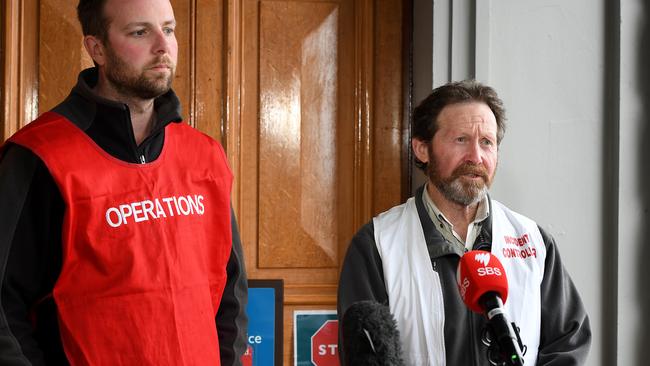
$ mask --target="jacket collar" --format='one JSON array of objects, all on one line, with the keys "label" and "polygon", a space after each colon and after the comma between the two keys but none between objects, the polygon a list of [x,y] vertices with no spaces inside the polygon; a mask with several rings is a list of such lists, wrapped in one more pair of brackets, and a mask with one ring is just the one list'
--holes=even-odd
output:
[{"label": "jacket collar", "polygon": [[156,122],[150,134],[140,146],[136,144],[131,121],[129,109],[126,104],[103,98],[94,93],[93,88],[97,83],[98,77],[98,69],[94,67],[82,71],[79,75],[77,83],[64,101],[52,110],[57,113],[62,115],[88,134],[100,147],[118,159],[131,162],[139,162],[141,156],[146,156],[148,161],[156,159],[160,151],[164,134],[164,128],[171,123],[182,122],[180,101],[172,89],[154,100],[154,108],[156,112]]},{"label": "jacket collar", "polygon": [[[448,241],[437,229],[431,219],[426,209],[423,196],[425,185],[423,185],[416,191],[415,198],[416,206],[424,234],[426,243],[430,258],[436,258],[447,255],[453,254],[461,256],[465,253],[457,245]],[[474,249],[480,249],[489,251],[491,248],[492,217],[491,219],[492,209],[492,202],[488,194],[489,214],[481,224],[481,230],[473,246]]]}]

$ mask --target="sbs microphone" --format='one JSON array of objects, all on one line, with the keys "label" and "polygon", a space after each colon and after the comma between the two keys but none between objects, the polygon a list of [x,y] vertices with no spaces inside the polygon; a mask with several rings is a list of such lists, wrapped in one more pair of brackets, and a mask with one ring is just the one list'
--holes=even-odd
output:
[{"label": "sbs microphone", "polygon": [[357,365],[378,366],[404,366],[398,329],[395,321],[387,306],[374,301],[361,301],[353,303],[345,312],[341,322],[342,331],[341,331],[343,350],[343,366]]},{"label": "sbs microphone", "polygon": [[466,252],[461,258],[457,270],[457,283],[461,297],[468,308],[475,312],[485,314],[488,319],[494,337],[499,347],[499,353],[505,365],[523,365],[523,357],[519,337],[512,324],[508,320],[504,311],[503,306],[508,296],[508,285],[505,270],[498,258],[489,252],[478,250]]}]

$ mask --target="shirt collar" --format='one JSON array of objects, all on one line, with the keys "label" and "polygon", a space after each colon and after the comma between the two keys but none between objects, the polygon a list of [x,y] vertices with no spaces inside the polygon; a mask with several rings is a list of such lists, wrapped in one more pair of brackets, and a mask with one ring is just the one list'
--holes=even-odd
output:
[{"label": "shirt collar", "polygon": [[[453,226],[436,205],[430,197],[428,193],[428,182],[425,186],[423,194],[424,200],[428,210],[430,215],[433,213],[432,218],[440,218],[453,227]],[[477,223],[484,221],[489,215],[489,207],[487,195],[479,202],[475,218],[472,222]]]},{"label": "shirt collar", "polygon": [[[465,248],[468,244],[463,242],[455,231],[453,225],[445,216],[435,204],[428,194],[428,182],[423,189],[423,199],[427,211],[437,230],[450,242],[456,242]],[[488,218],[489,214],[489,204],[487,195],[479,202],[475,217],[472,223],[474,224],[478,224]],[[469,232],[468,230],[468,240],[473,243],[473,241],[478,234],[479,225],[474,225],[476,229]]]}]

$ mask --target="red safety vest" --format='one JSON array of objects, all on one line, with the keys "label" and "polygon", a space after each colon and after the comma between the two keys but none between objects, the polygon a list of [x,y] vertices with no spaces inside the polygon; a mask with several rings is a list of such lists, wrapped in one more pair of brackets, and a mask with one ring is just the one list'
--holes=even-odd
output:
[{"label": "red safety vest", "polygon": [[183,123],[172,123],[166,127],[164,148],[156,161],[146,164],[125,163],[107,154],[76,126],[56,113],[48,112],[13,136],[10,141],[28,148],[43,160],[58,186],[66,205],[62,234],[63,267],[52,293],[58,309],[60,331],[66,354],[72,365],[220,365],[219,348],[215,319],[226,279],[225,268],[231,252],[230,194],[232,178],[223,149],[217,142]]}]

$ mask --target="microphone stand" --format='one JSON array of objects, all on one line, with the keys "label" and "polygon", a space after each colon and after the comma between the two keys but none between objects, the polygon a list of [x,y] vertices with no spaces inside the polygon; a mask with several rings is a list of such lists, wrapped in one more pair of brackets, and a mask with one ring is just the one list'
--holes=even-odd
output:
[{"label": "microphone stand", "polygon": [[[487,309],[492,309],[487,312],[489,329],[496,342],[496,352],[498,360],[494,360],[489,348],[487,355],[491,364],[502,366],[524,366],[523,354],[525,354],[526,348],[522,343],[519,333],[519,329],[515,324],[508,321],[503,310],[501,299],[499,297],[495,297],[491,300],[486,301]],[[497,304],[489,304],[494,301]]]}]

